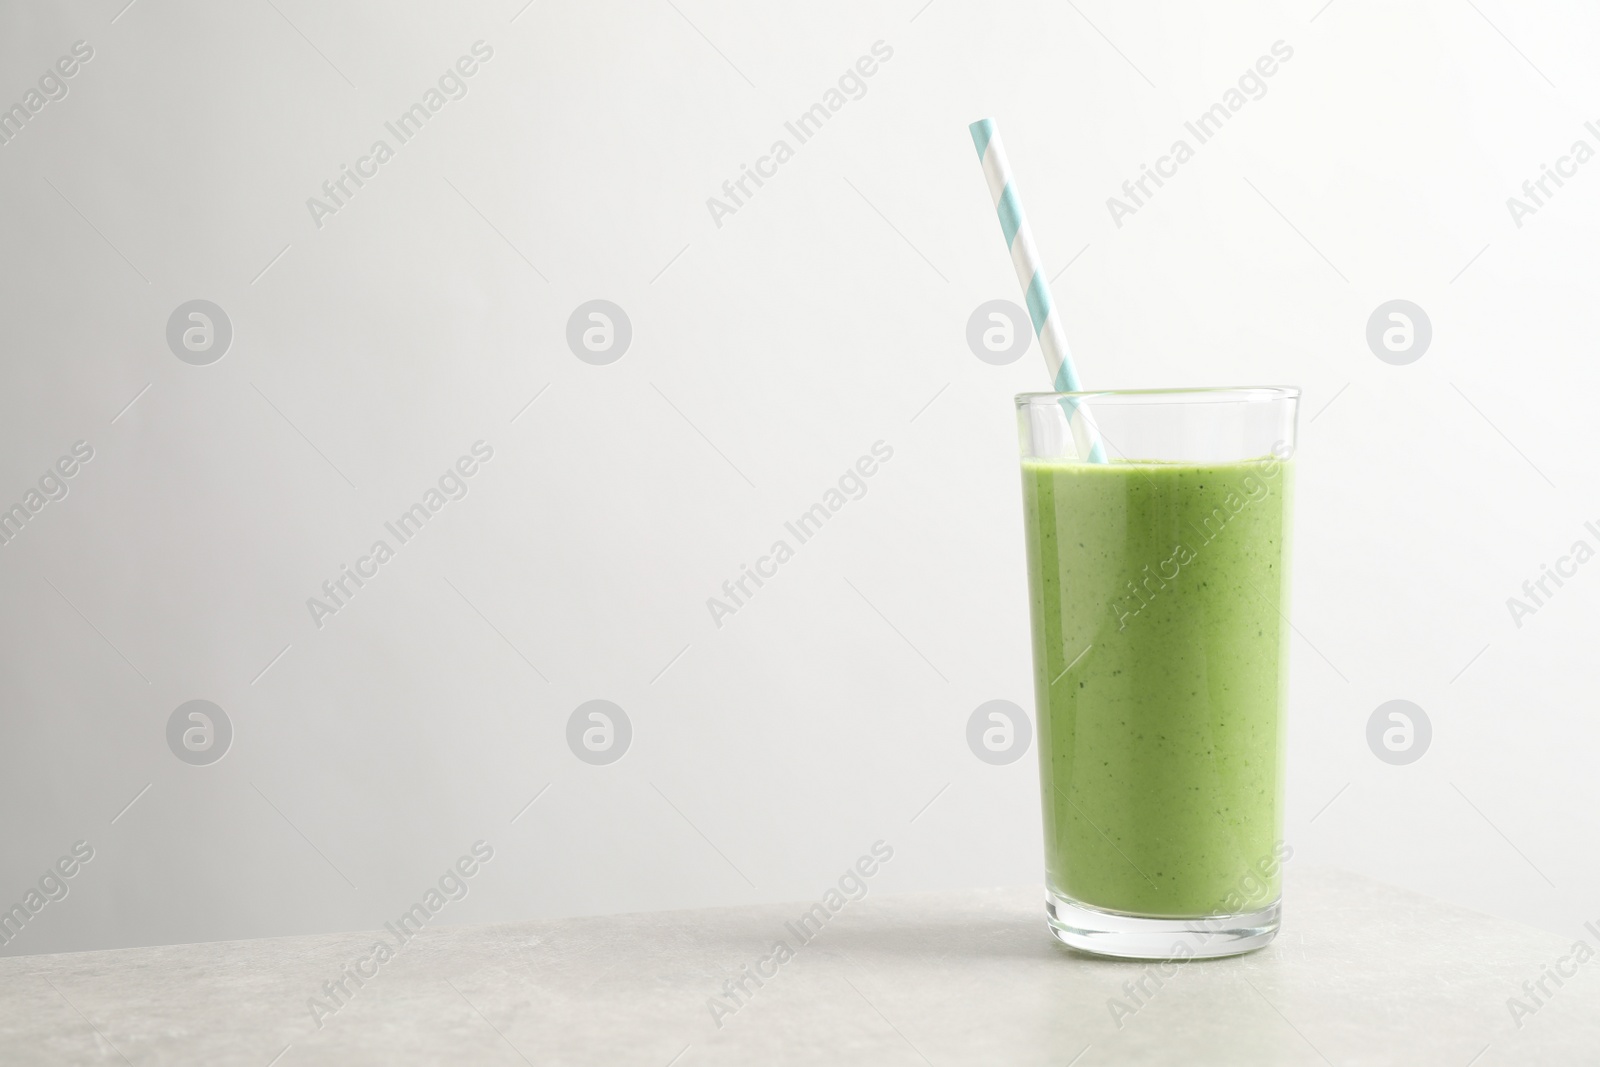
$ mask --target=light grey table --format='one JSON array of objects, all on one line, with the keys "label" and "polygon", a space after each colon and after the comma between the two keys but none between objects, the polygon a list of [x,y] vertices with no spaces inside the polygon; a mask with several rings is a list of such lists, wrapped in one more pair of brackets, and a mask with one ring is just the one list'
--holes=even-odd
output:
[{"label": "light grey table", "polygon": [[[805,944],[789,929],[808,903],[423,930],[386,962],[362,964],[370,974],[318,1028],[308,1001],[347,964],[370,955],[376,934],[334,935],[0,959],[0,1064],[190,1064],[295,1067],[310,1064],[589,1064],[694,1067],[705,1064],[1051,1064],[1402,1065],[1600,1064],[1600,959],[1560,964],[1572,974],[1517,1025],[1506,1002],[1570,951],[1573,943],[1337,871],[1300,869],[1288,872],[1286,926],[1274,946],[1248,957],[1183,964],[1164,979],[1144,964],[1095,960],[1062,949],[1046,935],[1038,887],[869,897],[847,905]],[[709,1005],[746,964],[775,976],[745,982],[742,1006],[715,1019]],[[794,956],[761,965],[781,939]]]}]

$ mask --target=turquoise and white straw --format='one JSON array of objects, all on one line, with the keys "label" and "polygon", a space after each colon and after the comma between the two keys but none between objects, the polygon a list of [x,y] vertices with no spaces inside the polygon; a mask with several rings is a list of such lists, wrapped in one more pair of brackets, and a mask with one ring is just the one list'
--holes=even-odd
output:
[{"label": "turquoise and white straw", "polygon": [[[1081,388],[1059,316],[1055,310],[1046,274],[1040,262],[1001,140],[992,120],[982,119],[969,126],[1024,296],[1026,305],[1056,392],[1078,392]],[[1104,451],[1087,409],[1080,409],[1080,415],[1090,440],[1090,462],[1106,463]],[[1064,409],[1070,418],[1078,404],[1063,400]]]}]

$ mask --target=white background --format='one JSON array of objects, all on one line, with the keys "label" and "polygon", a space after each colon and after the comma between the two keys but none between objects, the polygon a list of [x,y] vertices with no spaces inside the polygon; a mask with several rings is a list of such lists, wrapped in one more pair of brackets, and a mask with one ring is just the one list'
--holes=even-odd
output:
[{"label": "white background", "polygon": [[[877,838],[896,848],[873,893],[1040,881],[1035,756],[994,768],[967,750],[966,718],[984,700],[1033,704],[1011,394],[1046,386],[1036,352],[1005,368],[979,362],[965,344],[966,318],[984,300],[1019,298],[965,125],[992,115],[1002,128],[1086,383],[1100,388],[1280,382],[1302,386],[1288,832],[1296,853],[1560,932],[1597,913],[1595,563],[1518,629],[1505,601],[1600,519],[1594,484],[1596,162],[1517,228],[1504,202],[1600,118],[1595,14],[1575,2],[1032,3],[671,0],[319,4],[301,0],[115,0],[0,6],[0,104],[15,102],[79,39],[95,55],[0,154],[0,505],[10,507],[80,438],[96,456],[0,555],[0,905],[7,907],[80,838],[96,855],[5,954],[378,927],[410,904],[477,838],[496,850],[448,922],[814,898]],[[454,501],[319,630],[305,602],[481,438],[495,454]],[[705,604],[878,439],[895,454],[855,500],[719,630]],[[480,38],[494,57],[339,213],[316,227],[305,204]],[[1294,56],[1145,208],[1115,227],[1105,203],[1281,39]],[[705,204],[880,39],[894,56],[748,203],[717,226]],[[1434,325],[1431,348],[1409,367],[1382,363],[1365,344],[1368,315],[1396,297],[1422,305]],[[190,767],[166,747],[168,715],[196,697],[224,707],[236,734],[220,763]],[[1367,717],[1394,697],[1422,705],[1435,733],[1424,759],[1393,768],[1367,750]],[[635,736],[619,763],[584,765],[564,741],[572,709],[599,697],[625,708]],[[568,315],[595,297],[625,308],[634,338],[620,362],[592,367],[567,349]],[[220,362],[192,367],[167,348],[168,315],[198,297],[225,309],[235,338]]]}]

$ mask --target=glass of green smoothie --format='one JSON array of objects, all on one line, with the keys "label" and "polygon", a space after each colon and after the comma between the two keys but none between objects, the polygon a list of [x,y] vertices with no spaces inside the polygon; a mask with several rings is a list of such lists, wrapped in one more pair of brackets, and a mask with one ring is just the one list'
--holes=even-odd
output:
[{"label": "glass of green smoothie", "polygon": [[1075,949],[1117,957],[1164,959],[1230,955],[1263,947],[1279,929],[1281,865],[1291,850],[1282,842],[1288,634],[1288,563],[1298,389],[1283,386],[1026,394],[1017,397],[1032,628],[1049,925],[1056,938]]}]

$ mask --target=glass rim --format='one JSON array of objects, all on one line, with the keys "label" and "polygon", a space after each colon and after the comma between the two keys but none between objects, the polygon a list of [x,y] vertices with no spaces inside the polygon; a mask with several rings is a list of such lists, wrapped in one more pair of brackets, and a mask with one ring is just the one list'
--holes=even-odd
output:
[{"label": "glass rim", "polygon": [[1214,395],[1215,399],[1191,399],[1188,403],[1255,403],[1297,399],[1302,395],[1299,386],[1212,386],[1135,389],[1087,390],[1065,392],[1042,391],[1019,393],[1014,398],[1018,406],[1045,401],[1057,401],[1063,398],[1082,400],[1124,398],[1151,400],[1162,398],[1205,397]]}]

